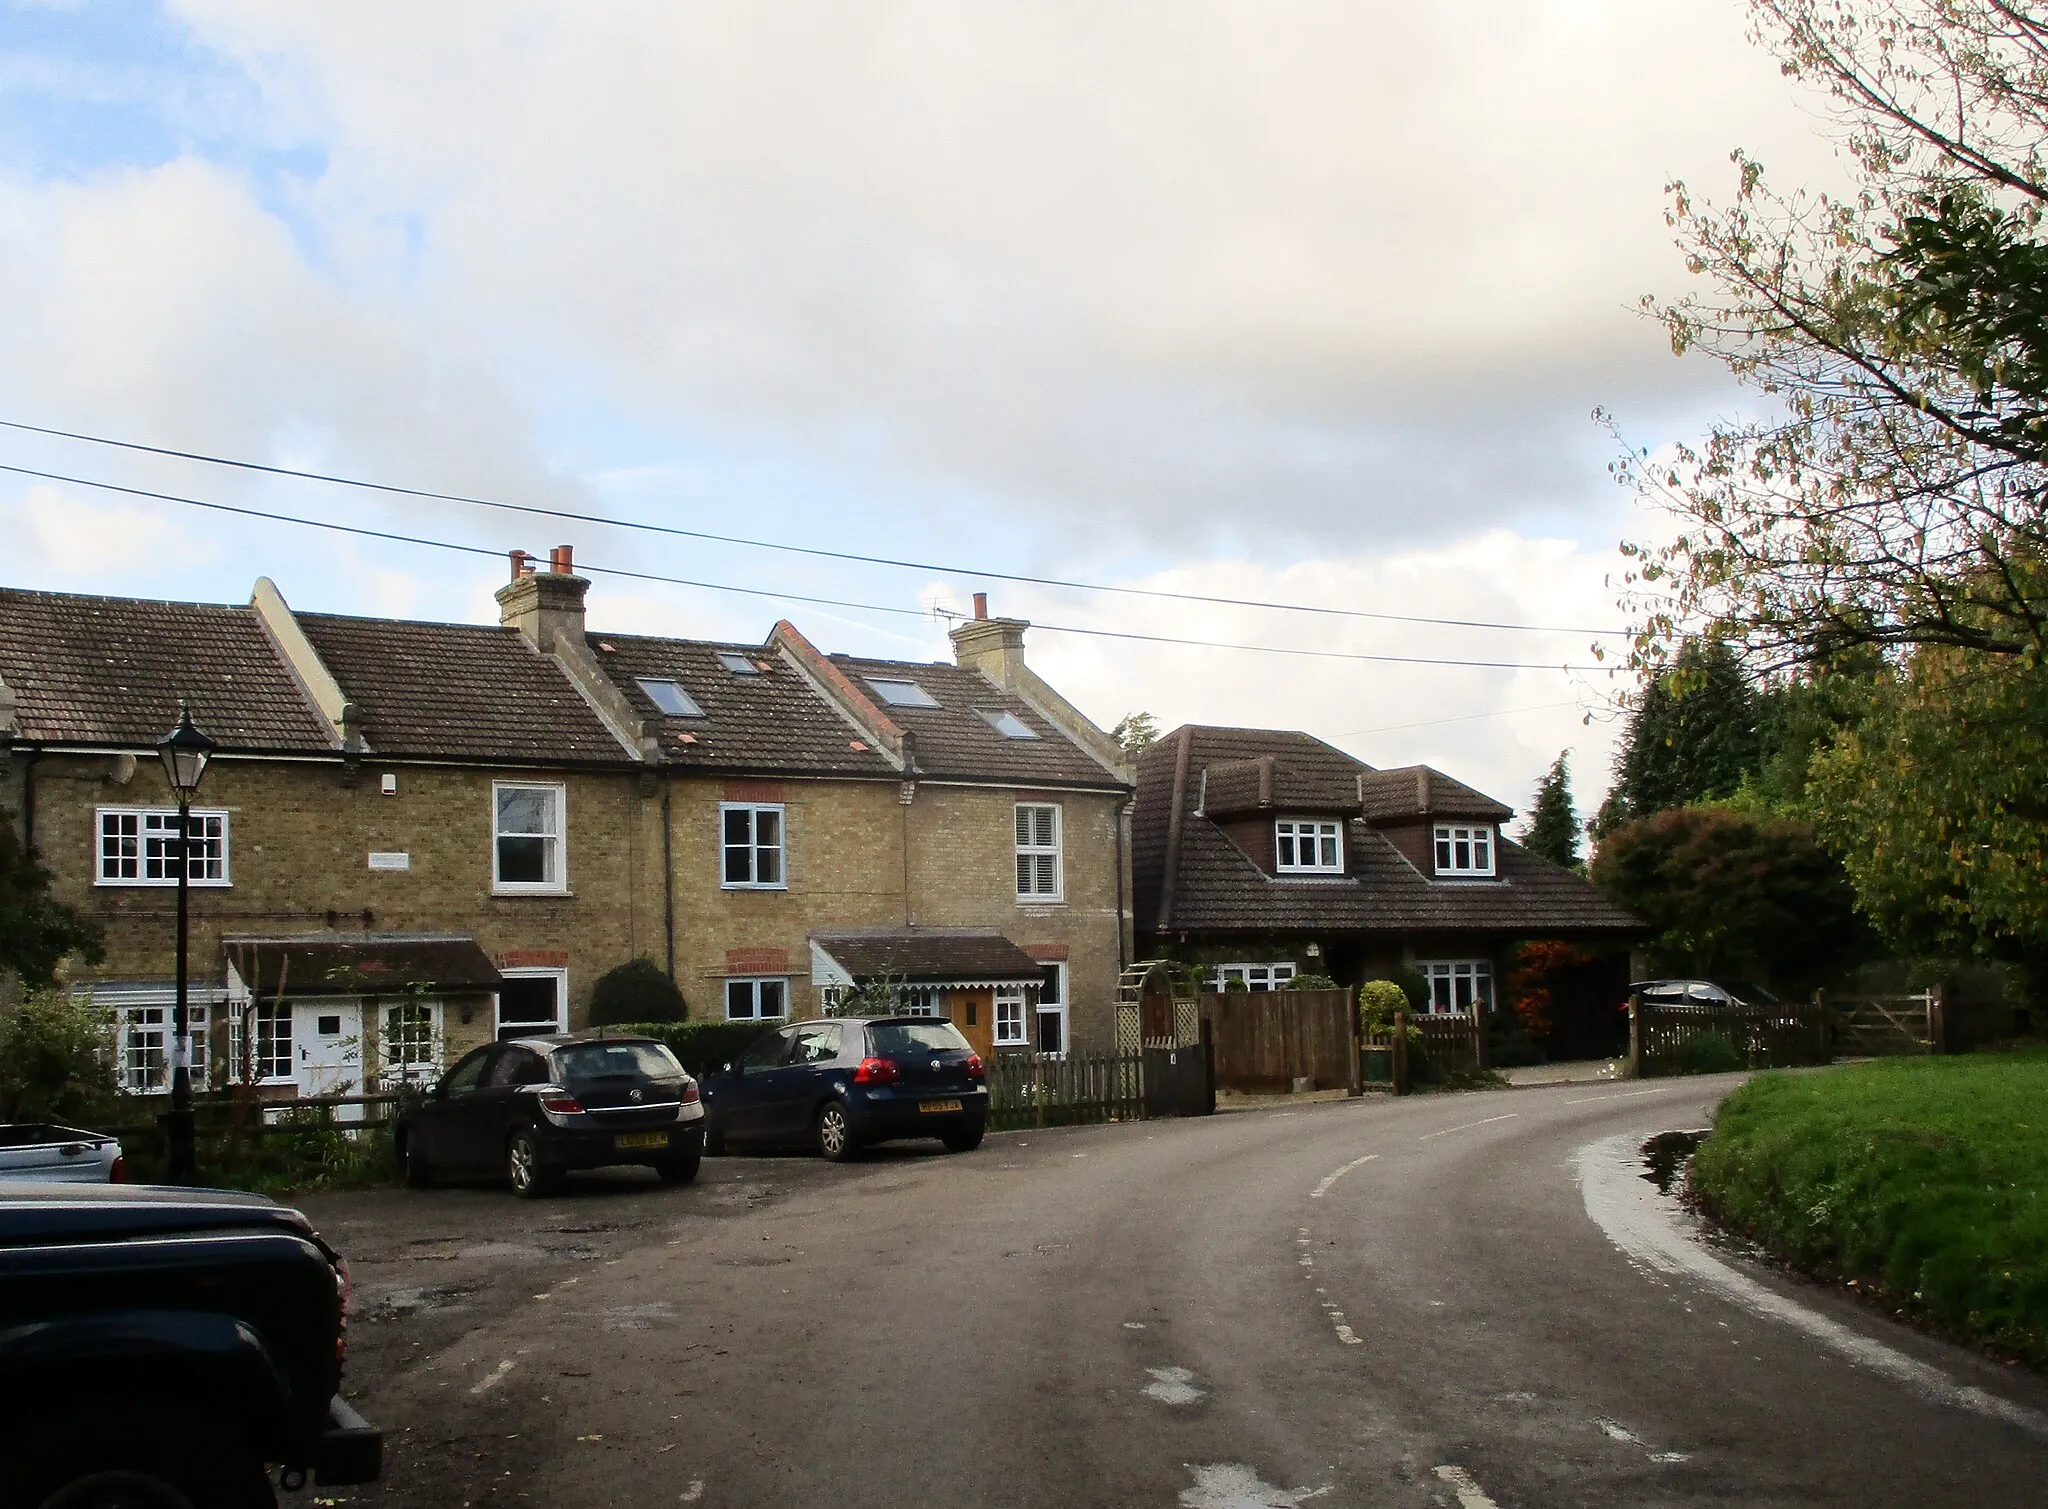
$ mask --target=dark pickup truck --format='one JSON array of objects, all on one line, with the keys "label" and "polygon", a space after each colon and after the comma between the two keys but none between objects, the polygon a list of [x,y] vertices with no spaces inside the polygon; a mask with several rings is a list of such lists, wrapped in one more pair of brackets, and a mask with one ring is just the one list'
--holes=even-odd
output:
[{"label": "dark pickup truck", "polygon": [[0,1509],[267,1509],[275,1504],[270,1468],[286,1487],[372,1482],[381,1471],[382,1437],[339,1397],[349,1279],[346,1266],[300,1213],[257,1195],[166,1188],[15,1183],[0,1198]]}]

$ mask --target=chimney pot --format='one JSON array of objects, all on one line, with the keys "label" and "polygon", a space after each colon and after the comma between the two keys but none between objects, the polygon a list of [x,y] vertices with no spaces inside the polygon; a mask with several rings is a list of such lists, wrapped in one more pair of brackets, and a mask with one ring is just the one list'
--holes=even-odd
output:
[{"label": "chimney pot", "polygon": [[527,552],[515,549],[508,553],[511,565],[511,580],[516,581],[529,572],[531,568],[528,564],[531,558]]},{"label": "chimney pot", "polygon": [[549,560],[550,564],[549,568],[552,573],[560,575],[573,575],[573,546],[564,544],[553,548],[550,552]]},{"label": "chimney pot", "polygon": [[988,594],[984,592],[977,592],[973,594],[974,616],[975,620],[986,620],[988,616]]}]

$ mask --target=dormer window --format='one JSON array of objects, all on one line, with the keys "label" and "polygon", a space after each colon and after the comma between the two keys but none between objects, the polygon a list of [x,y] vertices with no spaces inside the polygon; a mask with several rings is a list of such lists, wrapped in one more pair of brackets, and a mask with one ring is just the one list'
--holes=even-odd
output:
[{"label": "dormer window", "polygon": [[1282,819],[1275,822],[1277,872],[1284,874],[1323,873],[1340,875],[1343,871],[1341,824],[1337,821]]},{"label": "dormer window", "polygon": [[1491,877],[1495,874],[1493,830],[1491,826],[1474,826],[1439,824],[1434,828],[1435,872],[1438,876],[1471,877]]}]

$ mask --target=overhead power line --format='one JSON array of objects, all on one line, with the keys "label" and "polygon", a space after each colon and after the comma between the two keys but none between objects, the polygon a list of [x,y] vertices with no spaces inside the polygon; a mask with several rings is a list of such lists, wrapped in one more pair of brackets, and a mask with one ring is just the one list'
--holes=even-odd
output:
[{"label": "overhead power line", "polygon": [[1,419],[0,428],[257,473],[379,492],[389,495],[449,503],[830,560],[1106,594],[1269,611],[1441,627],[1621,637],[1627,630],[1561,626],[1403,614],[1372,610],[1258,600],[1069,579],[909,560],[736,536],[654,523],[404,486],[249,461]]},{"label": "overhead power line", "polygon": [[[483,557],[503,558],[507,553],[483,547],[332,522],[1,463],[2,472],[217,512],[380,540]],[[1489,669],[1591,671],[1601,667],[1381,654],[1239,643],[1034,622],[1035,631],[1198,648],[1373,663]],[[598,575],[862,611],[921,617],[957,614],[849,601],[578,562],[578,569]]]}]

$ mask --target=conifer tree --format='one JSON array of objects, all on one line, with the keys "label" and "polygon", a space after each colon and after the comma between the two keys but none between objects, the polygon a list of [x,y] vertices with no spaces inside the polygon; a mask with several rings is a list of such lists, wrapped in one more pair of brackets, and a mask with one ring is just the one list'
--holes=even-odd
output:
[{"label": "conifer tree", "polygon": [[1525,849],[1562,867],[1573,868],[1579,864],[1579,824],[1571,793],[1568,763],[1569,751],[1560,753],[1537,788],[1526,830],[1520,840]]}]

